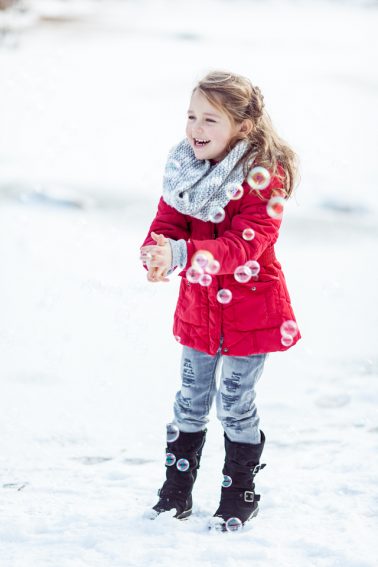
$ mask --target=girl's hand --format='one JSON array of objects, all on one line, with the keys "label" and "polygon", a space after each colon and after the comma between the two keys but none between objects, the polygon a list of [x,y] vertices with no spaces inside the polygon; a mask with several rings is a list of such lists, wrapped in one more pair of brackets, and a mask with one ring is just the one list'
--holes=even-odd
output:
[{"label": "girl's hand", "polygon": [[141,247],[141,258],[148,267],[147,280],[153,282],[168,282],[169,280],[166,275],[171,266],[172,256],[171,247],[168,240],[163,235],[159,235],[153,232],[152,231],[151,236],[158,245],[152,245]]}]

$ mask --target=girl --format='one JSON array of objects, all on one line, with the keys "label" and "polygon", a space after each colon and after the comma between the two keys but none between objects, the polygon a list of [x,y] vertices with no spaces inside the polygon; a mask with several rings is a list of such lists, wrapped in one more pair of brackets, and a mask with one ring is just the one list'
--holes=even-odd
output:
[{"label": "girl", "polygon": [[[257,514],[259,495],[255,494],[254,476],[266,465],[259,463],[266,437],[259,427],[259,418],[255,403],[255,385],[261,375],[268,352],[290,349],[300,338],[281,266],[275,256],[274,245],[278,237],[283,205],[293,191],[296,173],[296,155],[277,134],[265,110],[261,92],[246,77],[224,72],[211,72],[195,85],[189,105],[185,139],[170,151],[165,171],[162,194],[157,212],[141,249],[141,258],[148,269],[147,278],[149,282],[168,282],[167,276],[177,267],[181,268],[181,282],[173,329],[175,337],[183,346],[181,365],[182,388],[176,395],[174,406],[175,421],[170,428],[166,451],[166,480],[159,492],[159,501],[153,508],[155,515],[175,508],[175,518],[182,519],[191,515],[193,485],[196,478],[205,438],[209,412],[215,397],[218,417],[224,427],[225,457],[220,503],[212,521],[219,524],[222,529],[236,529]],[[216,385],[216,371],[222,361],[219,386]]]}]

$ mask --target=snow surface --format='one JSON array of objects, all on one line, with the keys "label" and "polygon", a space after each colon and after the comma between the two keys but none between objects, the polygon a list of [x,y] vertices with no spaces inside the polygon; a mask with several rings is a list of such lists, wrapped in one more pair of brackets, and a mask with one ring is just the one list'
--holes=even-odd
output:
[{"label": "snow surface", "polygon": [[[376,255],[378,236],[376,182],[377,12],[373,3],[198,1],[78,2],[69,18],[68,3],[27,2],[30,12],[1,14],[0,77],[0,567],[106,567],[196,565],[207,567],[261,566],[373,567],[377,558],[378,466]],[[227,68],[246,75],[262,88],[273,122],[300,154],[302,181],[295,198],[288,204],[277,249],[304,339],[290,352],[271,354],[258,387],[258,406],[267,442],[263,460],[269,464],[256,478],[262,498],[260,515],[240,533],[222,534],[207,531],[207,523],[218,504],[223,456],[221,427],[213,413],[194,496],[194,515],[185,523],[164,516],[153,522],[142,516],[153,503],[164,476],[165,424],[172,419],[172,401],[179,384],[180,347],[170,334],[179,281],[176,275],[166,285],[149,285],[139,262],[139,249],[153,216],[160,193],[162,170],[168,149],[182,137],[190,91],[195,81],[211,68]]]}]

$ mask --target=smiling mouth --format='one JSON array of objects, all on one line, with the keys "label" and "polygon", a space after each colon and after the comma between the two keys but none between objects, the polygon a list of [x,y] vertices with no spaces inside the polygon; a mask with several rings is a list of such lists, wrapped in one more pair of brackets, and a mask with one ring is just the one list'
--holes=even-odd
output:
[{"label": "smiling mouth", "polygon": [[203,147],[209,143],[210,143],[210,140],[206,140],[193,138],[193,140],[195,147]]}]

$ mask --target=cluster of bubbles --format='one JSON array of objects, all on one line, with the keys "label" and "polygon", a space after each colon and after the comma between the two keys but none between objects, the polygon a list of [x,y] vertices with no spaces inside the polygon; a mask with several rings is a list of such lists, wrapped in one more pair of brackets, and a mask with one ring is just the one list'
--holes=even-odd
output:
[{"label": "cluster of bubbles", "polygon": [[[190,466],[188,459],[183,458],[179,459],[176,463],[176,457],[173,453],[169,452],[166,455],[166,459],[165,464],[170,467],[176,464],[177,469],[182,472],[184,472],[188,470]],[[166,425],[166,437],[168,443],[172,443],[178,439],[180,432],[178,426],[174,423],[171,422]]]},{"label": "cluster of bubbles", "polygon": [[209,251],[203,250],[199,250],[194,255],[192,259],[192,265],[186,272],[186,277],[190,283],[198,283],[203,286],[206,287],[210,286],[212,282],[212,276],[218,273],[220,269],[220,264]]},{"label": "cluster of bubbles", "polygon": [[[192,264],[186,271],[186,277],[189,282],[201,285],[207,287],[211,285],[212,281],[212,276],[218,273],[220,268],[220,264],[208,250],[199,250],[193,255]],[[237,267],[234,272],[234,279],[240,283],[246,283],[252,278],[257,280],[260,269],[260,265],[256,260],[251,260],[242,265]],[[228,304],[232,299],[232,292],[228,289],[220,289],[217,293],[217,301],[222,304]],[[180,342],[180,338],[176,336],[176,341]]]},{"label": "cluster of bubbles", "polygon": [[260,271],[260,265],[256,260],[251,260],[242,265],[237,267],[234,272],[234,278],[240,283],[246,283],[252,278],[257,279]]},{"label": "cluster of bubbles", "polygon": [[288,347],[292,345],[295,337],[298,333],[298,327],[295,321],[291,320],[287,320],[282,323],[280,328],[281,336],[281,342],[283,346]]},{"label": "cluster of bubbles", "polygon": [[[268,187],[271,181],[271,177],[269,171],[265,168],[261,166],[252,168],[247,177],[247,181],[250,186],[255,190],[259,191],[263,190]],[[267,213],[271,218],[278,219],[282,217],[283,212],[285,203],[285,199],[281,196],[274,196],[269,199],[267,206]]]}]

